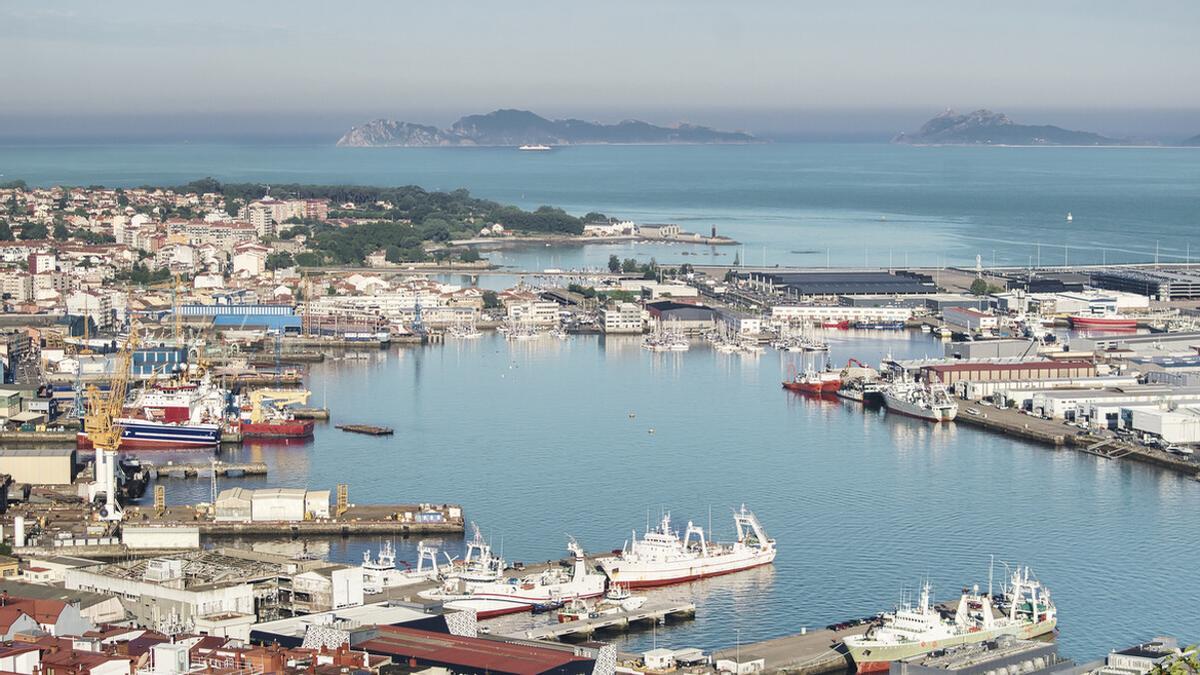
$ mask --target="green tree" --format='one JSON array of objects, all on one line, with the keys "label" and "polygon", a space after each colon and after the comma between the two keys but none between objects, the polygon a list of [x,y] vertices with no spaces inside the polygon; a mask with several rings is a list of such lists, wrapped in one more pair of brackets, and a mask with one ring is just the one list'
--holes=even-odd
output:
[{"label": "green tree", "polygon": [[608,268],[611,273],[617,273],[621,271],[621,262],[617,255],[613,254],[609,256],[608,264]]},{"label": "green tree", "polygon": [[305,267],[312,267],[321,266],[324,262],[322,257],[319,253],[311,252],[304,252],[296,254],[295,259],[296,264]]},{"label": "green tree", "polygon": [[989,290],[989,285],[983,278],[976,278],[970,285],[969,290],[971,294],[982,296],[988,294]]},{"label": "green tree", "polygon": [[466,248],[459,256],[461,261],[469,263],[479,262],[482,259],[478,251],[474,248]]},{"label": "green tree", "polygon": [[639,272],[639,266],[636,260],[632,258],[626,258],[621,265],[621,272],[629,274]]},{"label": "green tree", "polygon": [[283,251],[270,254],[265,261],[266,270],[274,270],[287,268],[292,266],[296,263],[291,253]]},{"label": "green tree", "polygon": [[500,306],[500,302],[495,291],[489,290],[485,290],[482,294],[483,307],[490,309],[499,308]]},{"label": "green tree", "polygon": [[0,221],[0,241],[10,241],[14,239],[14,236],[11,228],[8,222]]},{"label": "green tree", "polygon": [[48,229],[44,224],[36,223],[26,223],[21,229],[19,237],[22,240],[41,240],[46,239],[49,233]]},{"label": "green tree", "polygon": [[53,231],[53,238],[60,241],[64,241],[70,238],[70,232],[65,223],[61,221],[54,222]]},{"label": "green tree", "polygon": [[581,219],[583,223],[605,223],[609,222],[609,218],[605,214],[597,212],[589,212]]}]

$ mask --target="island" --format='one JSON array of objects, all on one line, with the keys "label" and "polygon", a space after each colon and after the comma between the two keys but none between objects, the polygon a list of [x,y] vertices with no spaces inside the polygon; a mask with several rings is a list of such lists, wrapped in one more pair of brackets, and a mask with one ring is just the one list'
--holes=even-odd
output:
[{"label": "island", "polygon": [[1184,140],[1179,145],[1183,146],[1192,147],[1200,147],[1200,134],[1197,135]]},{"label": "island", "polygon": [[503,108],[490,113],[463,116],[448,129],[402,121],[379,119],[353,127],[336,142],[340,147],[436,147],[459,146],[502,146],[538,148],[567,145],[620,144],[742,144],[760,142],[754,136],[741,132],[719,131],[708,127],[686,124],[659,126],[636,120],[625,120],[615,124],[606,124],[575,119],[551,120],[529,111]]},{"label": "island", "polygon": [[1065,129],[1050,125],[1033,125],[1017,124],[1004,114],[983,109],[966,114],[961,114],[949,109],[928,121],[917,132],[900,134],[893,139],[892,143],[918,145],[987,145],[1010,146],[1051,146],[1055,145],[1088,146],[1110,146],[1131,144],[1126,140],[1110,138],[1095,133]]}]

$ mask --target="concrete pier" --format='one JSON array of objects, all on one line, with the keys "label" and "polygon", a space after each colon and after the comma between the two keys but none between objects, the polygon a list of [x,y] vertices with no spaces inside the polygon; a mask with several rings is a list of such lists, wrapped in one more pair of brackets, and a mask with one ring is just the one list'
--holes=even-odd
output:
[{"label": "concrete pier", "polygon": [[764,661],[765,672],[785,672],[797,675],[822,675],[826,673],[845,672],[852,667],[852,662],[840,646],[841,639],[848,635],[860,634],[866,631],[866,625],[837,631],[822,629],[719,650],[713,653],[714,660],[723,659],[739,660],[743,663],[759,659]]},{"label": "concrete pier", "polygon": [[231,463],[219,462],[215,465],[203,463],[163,464],[164,465],[145,464],[155,478],[196,478],[202,476],[210,476],[215,469],[217,476],[242,475],[250,475],[265,476],[268,472],[267,464],[263,462],[243,463]]}]

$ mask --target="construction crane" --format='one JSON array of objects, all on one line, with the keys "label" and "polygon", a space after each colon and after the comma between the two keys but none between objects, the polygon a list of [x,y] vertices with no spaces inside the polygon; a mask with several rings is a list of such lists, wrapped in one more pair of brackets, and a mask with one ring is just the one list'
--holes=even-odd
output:
[{"label": "construction crane", "polygon": [[312,393],[306,390],[266,389],[258,389],[251,392],[249,396],[251,407],[251,422],[256,424],[264,422],[267,418],[266,411],[268,407],[275,408],[292,404],[305,405]]},{"label": "construction crane", "polygon": [[84,418],[87,435],[95,451],[95,475],[88,494],[93,501],[100,492],[104,493],[105,503],[100,509],[99,514],[102,520],[117,521],[122,519],[123,513],[116,499],[117,488],[115,471],[117,454],[121,443],[123,430],[118,421],[122,414],[132,367],[132,357],[138,346],[138,332],[140,327],[136,321],[131,324],[128,338],[117,356],[108,392],[104,393],[93,384],[88,385],[86,391],[87,411]]},{"label": "construction crane", "polygon": [[184,345],[182,325],[178,302],[178,297],[181,287],[181,279],[180,275],[177,271],[174,275],[174,284],[172,288],[172,310],[174,326],[174,337],[177,347],[181,347]]}]

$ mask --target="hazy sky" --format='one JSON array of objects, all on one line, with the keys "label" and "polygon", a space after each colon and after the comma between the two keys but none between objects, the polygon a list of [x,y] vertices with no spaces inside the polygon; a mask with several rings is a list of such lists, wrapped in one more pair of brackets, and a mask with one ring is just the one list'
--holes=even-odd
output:
[{"label": "hazy sky", "polygon": [[0,123],[12,129],[51,130],[90,118],[93,125],[135,129],[158,124],[250,125],[281,112],[284,126],[331,128],[379,116],[446,124],[461,114],[510,107],[609,121],[636,116],[659,122],[685,120],[748,129],[886,128],[897,122],[877,113],[906,110],[916,122],[946,107],[1023,112],[1024,121],[1066,124],[1093,119],[1099,130],[1160,124],[1200,130],[1200,27],[1200,3],[1194,0],[1124,1],[735,2],[571,1],[446,2],[114,2],[5,2],[0,5]]}]

